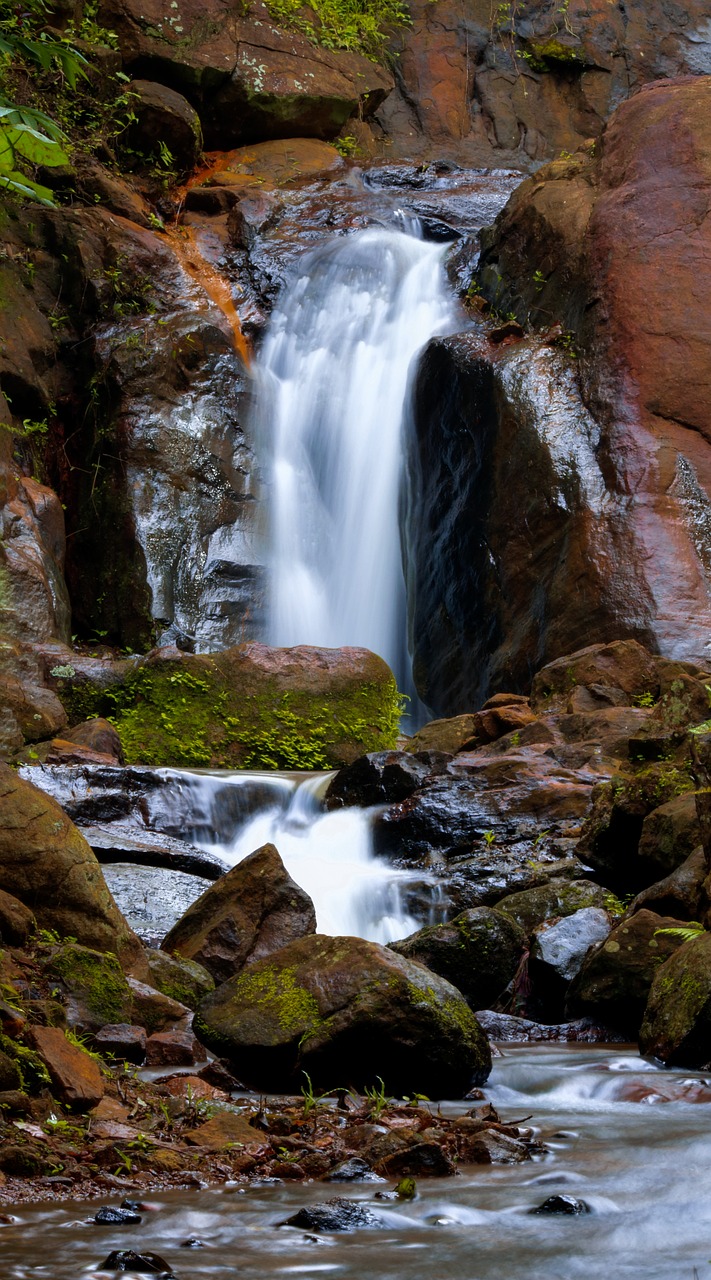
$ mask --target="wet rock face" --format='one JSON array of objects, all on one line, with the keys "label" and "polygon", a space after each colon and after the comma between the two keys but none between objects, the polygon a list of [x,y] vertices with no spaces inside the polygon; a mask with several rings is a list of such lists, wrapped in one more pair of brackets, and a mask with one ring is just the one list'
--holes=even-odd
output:
[{"label": "wet rock face", "polygon": [[206,21],[204,8],[195,0],[182,0],[179,10],[170,13],[159,0],[102,0],[99,19],[117,33],[125,64],[137,74],[159,80],[186,94],[201,112],[207,145],[215,150],[271,138],[300,137],[334,138],[349,117],[359,111],[364,118],[372,114],[391,90],[393,80],[387,71],[358,55],[319,48],[300,34],[277,28],[262,4],[219,3]]},{"label": "wet rock face", "polygon": [[306,1070],[316,1086],[341,1078],[360,1087],[382,1077],[396,1093],[422,1092],[434,1097],[462,1096],[473,1082],[485,1080],[490,1070],[490,1052],[484,1036],[460,993],[442,978],[376,944],[353,938],[329,938],[318,935],[293,943],[227,982],[201,1002],[193,1026],[200,1039],[233,1062],[242,1077],[264,1088],[288,1091]]},{"label": "wet rock face", "polygon": [[496,164],[513,160],[523,166],[575,148],[587,139],[597,137],[615,105],[652,79],[711,71],[711,43],[703,0],[685,0],[671,13],[661,0],[615,8],[602,0],[571,0],[562,23],[554,0],[533,0],[515,17],[514,57],[506,30],[498,33],[487,0],[439,0],[436,8],[425,0],[414,0],[410,7],[413,26],[396,37],[400,50],[396,88],[376,117],[389,133],[395,153],[444,155],[463,163]]},{"label": "wet rock face", "polygon": [[[599,156],[557,161],[523,184],[484,241],[480,275],[488,297],[497,294],[497,304],[546,325],[553,319],[575,333],[584,399],[598,423],[597,454],[610,511],[611,546],[624,545],[626,603],[615,620],[615,634],[636,635],[669,656],[695,659],[707,655],[711,607],[708,587],[709,443],[711,439],[707,316],[704,301],[711,284],[708,223],[698,212],[707,207],[711,176],[708,159],[711,81],[706,76],[649,86],[617,110],[606,128]],[[626,507],[620,495],[635,491],[635,504]]]}]

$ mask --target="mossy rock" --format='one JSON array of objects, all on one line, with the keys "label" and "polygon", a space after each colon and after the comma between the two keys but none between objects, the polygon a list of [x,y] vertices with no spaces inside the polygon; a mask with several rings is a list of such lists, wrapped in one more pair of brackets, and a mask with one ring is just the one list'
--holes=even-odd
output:
[{"label": "mossy rock", "polygon": [[656,1057],[668,1066],[678,1066],[707,1070],[711,1065],[711,934],[706,932],[680,945],[678,949],[656,972],[649,995],[639,1039],[641,1053]]},{"label": "mossy rock", "polygon": [[608,890],[589,880],[570,881],[563,879],[554,879],[543,885],[509,895],[496,903],[496,910],[509,916],[518,924],[525,934],[530,936],[536,928],[547,920],[572,915],[583,908],[598,907],[605,909],[611,896]]},{"label": "mossy rock", "polygon": [[73,943],[66,943],[52,956],[47,965],[48,974],[59,981],[72,999],[73,1007],[70,1011],[70,1022],[86,1029],[98,1029],[104,1025],[130,1022],[133,999],[131,989],[115,956],[101,953]]},{"label": "mossy rock", "polygon": [[215,988],[215,983],[209,972],[200,964],[177,954],[169,954],[164,951],[151,949],[147,953],[148,966],[151,984],[162,994],[192,1010],[196,1009],[201,999]]},{"label": "mossy rock", "polygon": [[200,1003],[193,1029],[209,1048],[230,1061],[241,1078],[259,1088],[285,1093],[299,1087],[307,1072],[316,1087],[352,1086],[360,1091],[382,1080],[387,1090],[400,1096],[419,1092],[431,1097],[460,1097],[475,1083],[483,1083],[492,1067],[487,1038],[458,990],[437,975],[379,945],[356,938],[315,935],[295,941],[226,982]]},{"label": "mossy rock", "polygon": [[514,919],[500,911],[485,906],[463,912],[445,924],[425,927],[402,941],[390,944],[390,949],[410,960],[414,960],[441,976],[461,991],[473,1009],[487,1009],[503,993],[516,972],[526,947],[526,935]]},{"label": "mossy rock", "polygon": [[7,1054],[0,1050],[0,1091],[18,1090],[23,1087],[22,1075],[17,1061]]},{"label": "mossy rock", "polygon": [[390,669],[380,658],[364,649],[325,650],[306,646],[276,650],[253,642],[212,655],[187,655],[171,647],[155,650],[139,663],[123,664],[115,683],[86,671],[56,678],[55,687],[71,721],[97,715],[108,718],[118,730],[126,763],[168,766],[318,770],[347,765],[365,753],[395,747],[403,704]]},{"label": "mossy rock", "polygon": [[43,1061],[35,1051],[5,1035],[0,1034],[0,1053],[4,1058],[13,1062],[17,1070],[19,1084],[3,1086],[7,1088],[17,1088],[32,1092],[38,1091],[51,1083],[49,1074]]}]

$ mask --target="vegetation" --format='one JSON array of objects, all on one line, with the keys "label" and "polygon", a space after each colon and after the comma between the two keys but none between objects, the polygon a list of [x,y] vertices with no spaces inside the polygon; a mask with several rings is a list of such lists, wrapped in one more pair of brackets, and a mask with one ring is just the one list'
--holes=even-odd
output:
[{"label": "vegetation", "polygon": [[411,25],[407,7],[403,0],[311,0],[307,10],[301,0],[267,0],[267,6],[272,17],[278,23],[298,29],[319,45],[327,48],[348,50],[360,53],[374,60],[382,58],[386,43],[393,30]]}]

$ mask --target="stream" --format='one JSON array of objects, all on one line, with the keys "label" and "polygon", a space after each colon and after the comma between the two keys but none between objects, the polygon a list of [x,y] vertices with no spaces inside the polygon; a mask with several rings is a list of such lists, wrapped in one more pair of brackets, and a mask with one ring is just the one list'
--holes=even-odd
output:
[{"label": "stream", "polygon": [[[538,1161],[509,1166],[467,1166],[454,1181],[420,1181],[417,1200],[405,1204],[379,1203],[374,1184],[274,1184],[174,1192],[150,1197],[156,1212],[144,1213],[142,1226],[116,1228],[87,1225],[97,1202],[53,1204],[12,1208],[13,1223],[0,1228],[3,1275],[8,1280],[101,1278],[100,1264],[114,1248],[155,1252],[165,1259],[179,1280],[261,1280],[265,1276],[332,1275],[335,1280],[525,1280],[639,1280],[704,1280],[711,1264],[711,1088],[698,1073],[659,1070],[628,1048],[505,1045],[484,1092],[508,1121],[530,1116],[548,1150]],[[277,1224],[301,1207],[336,1195],[365,1201],[382,1221],[383,1229],[316,1237]],[[572,1195],[587,1202],[591,1212],[580,1216],[531,1216],[529,1211],[557,1192]],[[442,1103],[451,1114],[466,1110],[466,1103]],[[191,1237],[201,1240],[203,1247],[182,1247]]]}]

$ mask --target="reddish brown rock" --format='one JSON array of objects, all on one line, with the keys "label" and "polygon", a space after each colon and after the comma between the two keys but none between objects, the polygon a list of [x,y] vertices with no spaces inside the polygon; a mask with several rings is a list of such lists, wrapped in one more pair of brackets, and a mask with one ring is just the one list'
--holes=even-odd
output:
[{"label": "reddish brown rock", "polygon": [[243,1116],[233,1111],[222,1111],[197,1129],[187,1132],[184,1136],[189,1143],[213,1151],[219,1151],[228,1146],[238,1145],[249,1149],[265,1145],[265,1137],[251,1126]]},{"label": "reddish brown rock", "polygon": [[99,1053],[107,1053],[118,1059],[140,1064],[145,1061],[147,1037],[144,1028],[124,1023],[122,1024],[108,1024],[99,1029],[93,1036],[94,1045]]},{"label": "reddish brown rock", "polygon": [[163,1032],[157,1032],[148,1037],[146,1044],[146,1065],[151,1066],[177,1066],[190,1065],[197,1060],[205,1060],[206,1056],[204,1050],[191,1032],[172,1030]]},{"label": "reddish brown rock", "polygon": [[316,917],[312,901],[288,874],[276,848],[267,844],[243,860],[217,881],[192,905],[164,939],[162,946],[165,951],[178,953],[201,964],[213,977],[218,984],[227,980],[246,966],[268,956],[290,942],[316,932]]},{"label": "reddish brown rock", "polygon": [[32,910],[42,927],[54,929],[62,936],[70,935],[86,946],[114,952],[125,965],[141,964],[142,946],[122,917],[105,883],[99,864],[85,840],[57,803],[0,763],[0,887],[17,897]]},{"label": "reddish brown rock", "polygon": [[81,723],[64,732],[63,739],[85,747],[92,751],[102,755],[111,757],[117,764],[124,764],[124,759],[120,739],[115,727],[103,718],[98,717]]},{"label": "reddish brown rock", "polygon": [[0,890],[0,941],[3,945],[22,946],[37,926],[33,913],[21,902],[10,894]]},{"label": "reddish brown rock", "polygon": [[89,1111],[99,1103],[104,1093],[104,1085],[100,1070],[95,1061],[82,1049],[68,1041],[60,1028],[35,1026],[29,1030],[28,1037],[30,1044],[44,1062],[51,1078],[53,1088],[62,1102],[71,1110],[82,1112]]},{"label": "reddish brown rock", "polygon": [[191,1009],[142,981],[129,977],[128,981],[132,996],[133,1019],[138,1024],[146,1028],[149,1033],[160,1032],[178,1025],[185,1026],[190,1016]]}]

